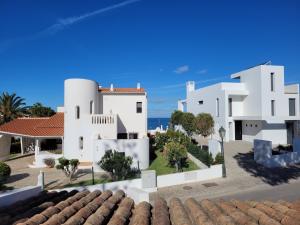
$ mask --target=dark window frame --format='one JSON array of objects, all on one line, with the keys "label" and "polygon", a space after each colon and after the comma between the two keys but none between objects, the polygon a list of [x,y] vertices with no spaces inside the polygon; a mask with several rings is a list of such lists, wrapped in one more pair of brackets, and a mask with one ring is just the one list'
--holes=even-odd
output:
[{"label": "dark window frame", "polygon": [[80,119],[80,108],[81,107],[77,106],[75,108],[75,117],[76,119]]},{"label": "dark window frame", "polygon": [[228,113],[229,117],[232,117],[232,98],[228,98]]},{"label": "dark window frame", "polygon": [[142,102],[136,102],[136,113],[142,113],[143,109],[142,111]]},{"label": "dark window frame", "polygon": [[274,81],[274,75],[273,71],[270,75],[270,80],[271,84],[270,82],[271,86],[271,91],[274,92],[275,90],[274,86],[275,88]]},{"label": "dark window frame", "polygon": [[[296,98],[289,98],[289,116],[296,116]],[[293,107],[290,106],[292,106],[291,103],[292,101],[293,103]]]},{"label": "dark window frame", "polygon": [[271,100],[271,116],[275,116],[275,100]]}]

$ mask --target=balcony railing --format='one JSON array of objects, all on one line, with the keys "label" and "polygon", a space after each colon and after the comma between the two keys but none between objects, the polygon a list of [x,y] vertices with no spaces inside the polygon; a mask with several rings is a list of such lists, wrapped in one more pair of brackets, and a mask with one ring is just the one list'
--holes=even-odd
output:
[{"label": "balcony railing", "polygon": [[91,122],[92,124],[107,125],[105,124],[109,125],[112,125],[118,122],[117,121],[116,115],[112,115],[98,114],[94,114],[96,115],[91,115]]}]

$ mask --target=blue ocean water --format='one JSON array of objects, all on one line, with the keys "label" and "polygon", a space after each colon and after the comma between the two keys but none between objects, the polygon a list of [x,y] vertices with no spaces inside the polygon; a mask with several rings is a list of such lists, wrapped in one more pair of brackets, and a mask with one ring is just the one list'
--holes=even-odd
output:
[{"label": "blue ocean water", "polygon": [[167,125],[168,127],[169,125],[170,118],[148,118],[148,130],[151,130],[156,129],[156,128],[161,126],[162,124],[164,130],[165,128],[166,130]]}]

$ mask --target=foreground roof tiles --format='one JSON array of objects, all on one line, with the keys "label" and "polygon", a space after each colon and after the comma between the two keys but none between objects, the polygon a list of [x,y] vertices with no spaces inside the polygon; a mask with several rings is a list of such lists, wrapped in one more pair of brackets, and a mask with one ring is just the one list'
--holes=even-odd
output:
[{"label": "foreground roof tiles", "polygon": [[279,202],[261,201],[263,202],[233,200],[229,201],[219,200],[204,200],[198,201],[192,198],[190,198],[183,202],[177,198],[171,199],[168,204],[163,198],[157,198],[152,206],[145,201],[135,205],[132,199],[125,196],[124,192],[119,190],[114,193],[108,190],[102,192],[98,190],[91,192],[85,190],[81,192],[74,191],[68,192],[64,191],[58,192],[42,192],[39,196],[31,198],[0,210],[1,224],[6,225],[14,224],[23,225],[58,225],[62,224],[67,225],[148,225],[253,225],[300,225],[300,200],[293,202],[277,201]]},{"label": "foreground roof tiles", "polygon": [[35,137],[62,137],[64,134],[64,114],[62,113],[56,113],[55,115],[51,117],[41,118],[18,118],[1,126],[0,127],[0,132],[19,135]]}]

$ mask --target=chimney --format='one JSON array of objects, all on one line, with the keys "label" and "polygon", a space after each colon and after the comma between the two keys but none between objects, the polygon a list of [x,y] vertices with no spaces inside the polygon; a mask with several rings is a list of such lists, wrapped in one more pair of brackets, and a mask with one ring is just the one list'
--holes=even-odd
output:
[{"label": "chimney", "polygon": [[195,82],[193,81],[187,81],[186,86],[186,95],[188,96],[190,92],[195,91]]},{"label": "chimney", "polygon": [[110,85],[110,90],[111,92],[115,90],[114,89],[113,84]]},{"label": "chimney", "polygon": [[137,83],[137,88],[139,91],[141,87],[140,83]]}]

